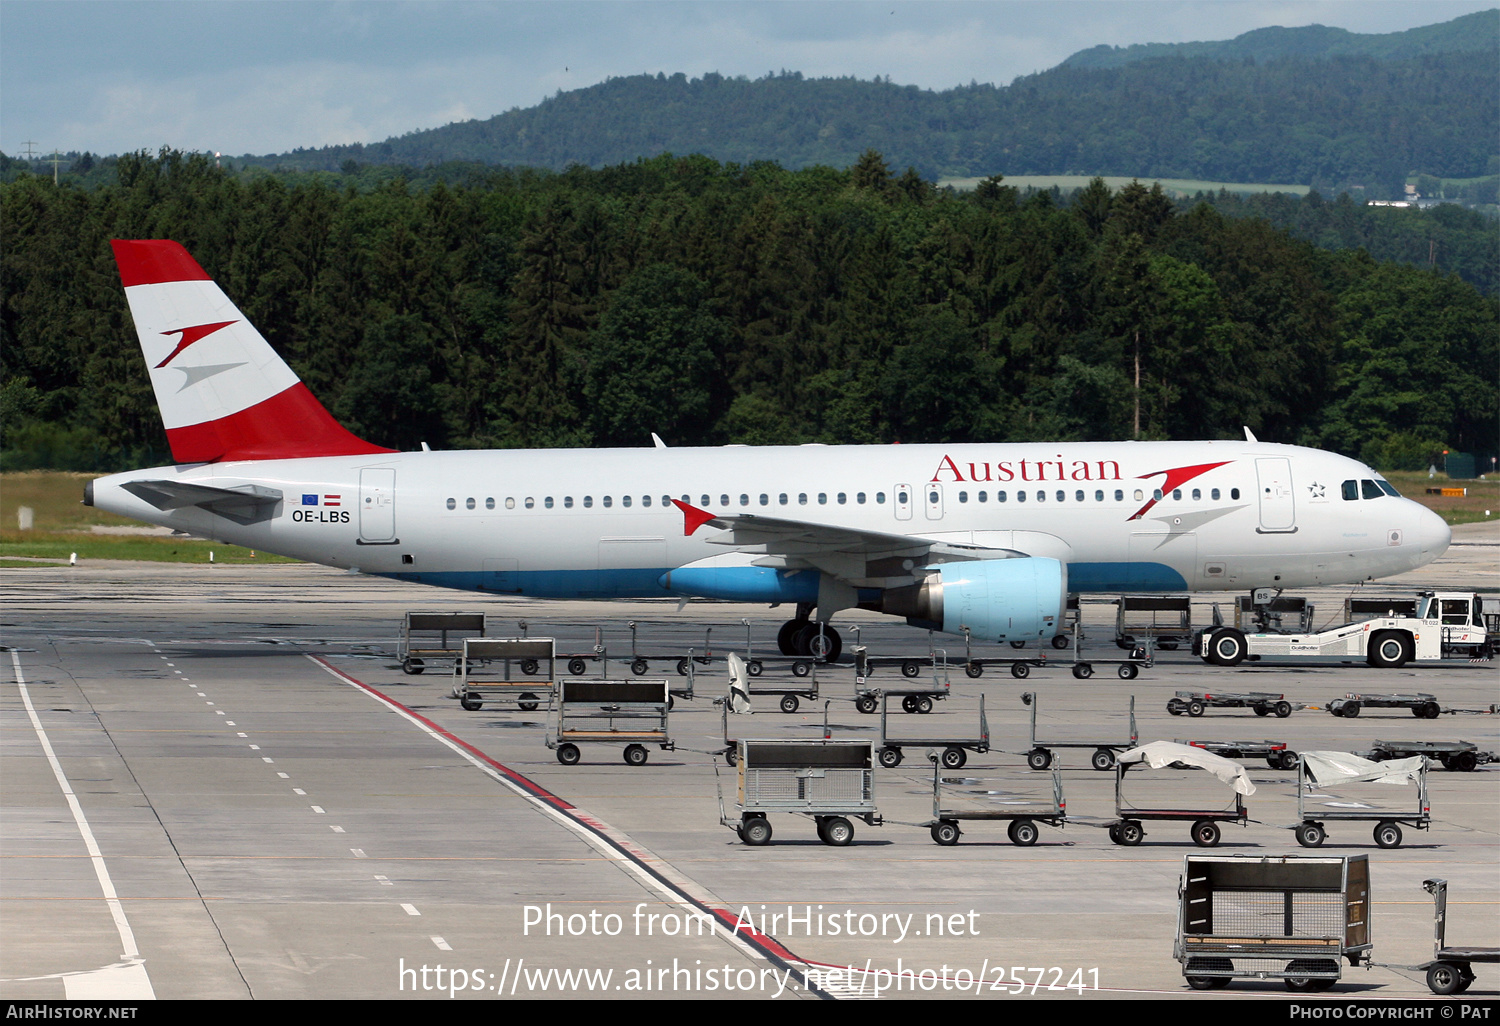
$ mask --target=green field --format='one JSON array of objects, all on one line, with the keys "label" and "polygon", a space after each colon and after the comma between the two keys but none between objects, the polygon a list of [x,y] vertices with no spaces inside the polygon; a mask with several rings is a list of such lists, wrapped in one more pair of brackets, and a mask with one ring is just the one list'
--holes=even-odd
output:
[{"label": "green field", "polygon": [[[1102,177],[1105,184],[1114,192],[1136,181],[1149,185],[1158,181],[1165,192],[1174,197],[1191,197],[1200,192],[1217,192],[1221,190],[1242,194],[1265,193],[1287,193],[1304,196],[1311,190],[1308,185],[1238,183],[1169,179],[1150,179],[1114,176],[1046,175],[1004,176],[1003,183],[1023,190],[1029,188],[1047,190],[1056,187],[1065,192],[1086,187],[1094,177]],[[950,186],[959,191],[972,190],[984,177],[950,178],[939,180],[938,186]]]}]

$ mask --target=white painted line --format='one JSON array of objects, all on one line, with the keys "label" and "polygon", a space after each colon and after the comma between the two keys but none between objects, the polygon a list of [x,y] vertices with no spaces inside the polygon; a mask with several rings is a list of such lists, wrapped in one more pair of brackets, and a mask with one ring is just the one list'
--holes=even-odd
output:
[{"label": "white painted line", "polygon": [[118,932],[122,949],[122,958],[137,968],[130,971],[131,989],[151,1000],[155,997],[133,934],[99,848],[80,804],[58,760],[29,696],[18,654],[12,650],[11,655],[15,680],[37,737],[68,804],[86,847],[106,902]]},{"label": "white painted line", "polygon": [[261,750],[261,746],[254,744],[248,746],[250,750]]},{"label": "white painted line", "polygon": [[289,774],[279,771],[277,773],[277,777],[284,779],[289,779]]},{"label": "white painted line", "polygon": [[453,951],[452,947],[441,936],[432,936],[431,940],[439,950],[448,951]]},{"label": "white painted line", "polygon": [[274,763],[273,759],[269,757],[262,757],[262,761],[268,764]]},{"label": "white painted line", "polygon": [[311,807],[314,812],[318,814],[326,814],[324,809],[317,805],[312,805]]},{"label": "white painted line", "polygon": [[244,732],[237,732],[237,736],[241,738],[247,738],[248,734]]},{"label": "white painted line", "polygon": [[332,825],[331,828],[332,831],[338,833],[345,833],[343,826]]},{"label": "white painted line", "polygon": [[305,790],[298,788],[293,788],[294,793],[298,795],[305,796],[306,794]]},{"label": "white painted line", "polygon": [[[236,726],[237,724],[233,721],[226,721],[226,726]],[[245,735],[240,735],[243,736]]]},{"label": "white painted line", "polygon": [[359,848],[352,848],[350,849],[356,858],[366,858],[368,857],[364,851]]},{"label": "white painted line", "polygon": [[384,875],[375,875],[373,878],[384,886],[393,886],[390,880]]},{"label": "white painted line", "polygon": [[399,906],[411,916],[420,916],[421,914],[413,905],[404,903]]}]

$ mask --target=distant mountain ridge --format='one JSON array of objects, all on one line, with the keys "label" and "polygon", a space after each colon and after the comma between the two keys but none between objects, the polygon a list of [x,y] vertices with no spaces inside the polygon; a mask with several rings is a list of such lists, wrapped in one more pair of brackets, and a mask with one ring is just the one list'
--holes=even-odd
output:
[{"label": "distant mountain ridge", "polygon": [[1259,61],[1286,58],[1325,58],[1345,56],[1362,56],[1385,60],[1409,60],[1429,54],[1494,51],[1500,34],[1500,8],[1464,15],[1448,22],[1387,34],[1359,34],[1340,28],[1318,25],[1290,28],[1275,26],[1253,30],[1227,41],[1137,44],[1124,47],[1101,45],[1076,52],[1062,62],[1062,66],[1099,69],[1121,67],[1144,60],[1165,57],[1206,58],[1223,61],[1250,59]]}]

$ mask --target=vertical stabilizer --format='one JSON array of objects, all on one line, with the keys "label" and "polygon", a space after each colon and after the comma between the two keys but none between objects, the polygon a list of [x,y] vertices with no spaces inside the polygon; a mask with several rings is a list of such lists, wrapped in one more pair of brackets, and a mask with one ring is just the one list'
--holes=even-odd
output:
[{"label": "vertical stabilizer", "polygon": [[112,244],[175,462],[184,463],[386,453],[393,451],[364,442],[339,425],[251,324],[179,243],[166,240],[114,240]]}]

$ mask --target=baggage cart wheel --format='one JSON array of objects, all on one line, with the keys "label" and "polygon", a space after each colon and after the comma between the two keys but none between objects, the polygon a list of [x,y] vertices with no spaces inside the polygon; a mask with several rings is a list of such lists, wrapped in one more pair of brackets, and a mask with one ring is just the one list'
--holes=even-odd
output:
[{"label": "baggage cart wheel", "polygon": [[570,766],[575,765],[579,762],[580,756],[580,752],[577,746],[571,743],[564,743],[558,747],[556,754],[558,761],[565,766]]},{"label": "baggage cart wheel", "polygon": [[1465,751],[1450,757],[1451,769],[1463,772],[1470,772],[1476,769],[1478,764],[1478,756],[1473,752]]},{"label": "baggage cart wheel", "polygon": [[1011,672],[1012,676],[1018,679],[1024,679],[1028,677],[1030,670],[1028,664],[1020,662],[1016,662],[1011,665]]},{"label": "baggage cart wheel", "polygon": [[965,766],[967,761],[967,752],[962,747],[950,746],[944,749],[941,757],[942,767],[949,769],[959,769]]},{"label": "baggage cart wheel", "polygon": [[539,669],[539,661],[533,658],[526,658],[521,661],[520,668],[523,674],[529,675],[533,675],[537,673]]},{"label": "baggage cart wheel", "polygon": [[772,829],[770,824],[765,818],[757,816],[745,820],[740,830],[741,837],[745,844],[751,846],[764,846],[769,842],[772,836]]},{"label": "baggage cart wheel", "polygon": [[631,669],[632,673],[638,676],[646,674],[649,668],[648,660],[642,658],[637,658],[631,662]]},{"label": "baggage cart wheel", "polygon": [[1051,640],[1052,647],[1057,650],[1064,650],[1068,648],[1070,643],[1069,638],[1064,635],[1055,635]]},{"label": "baggage cart wheel", "polygon": [[1171,715],[1176,716],[1182,715],[1185,707],[1178,699],[1172,699],[1167,704],[1167,710]]},{"label": "baggage cart wheel", "polygon": [[933,701],[930,697],[924,696],[919,696],[915,703],[915,711],[920,714],[928,714],[932,711],[933,705]]},{"label": "baggage cart wheel", "polygon": [[809,661],[803,660],[797,660],[792,663],[791,669],[794,677],[803,678],[809,676],[812,665]]},{"label": "baggage cart wheel", "polygon": [[958,822],[953,820],[942,820],[932,826],[930,831],[933,839],[937,844],[944,846],[952,846],[958,843],[961,833]]},{"label": "baggage cart wheel", "polygon": [[571,658],[568,663],[568,672],[575,676],[584,674],[587,668],[586,662],[581,658]]},{"label": "baggage cart wheel", "polygon": [[1296,770],[1300,762],[1300,758],[1296,752],[1290,750],[1286,750],[1281,753],[1280,762],[1280,768],[1284,770]]},{"label": "baggage cart wheel", "polygon": [[1026,643],[1024,640],[1013,640],[1008,643],[1014,649],[1023,649]]},{"label": "baggage cart wheel", "polygon": [[1052,757],[1050,750],[1042,748],[1036,748],[1027,753],[1027,763],[1030,769],[1038,771],[1045,770],[1051,765]]},{"label": "baggage cart wheel", "polygon": [[1194,823],[1192,830],[1192,838],[1195,844],[1200,847],[1214,847],[1219,844],[1221,832],[1217,824],[1209,820],[1201,820]]},{"label": "baggage cart wheel", "polygon": [[1131,663],[1123,663],[1118,666],[1117,672],[1120,679],[1128,680],[1133,679],[1138,676],[1139,670],[1135,664]]},{"label": "baggage cart wheel", "polygon": [[1188,985],[1193,989],[1198,990],[1206,990],[1215,989],[1218,985],[1218,978],[1214,977],[1194,976],[1186,977]]},{"label": "baggage cart wheel", "polygon": [[878,760],[881,766],[885,768],[894,768],[900,765],[903,758],[903,754],[900,748],[888,747],[882,747],[878,753]]},{"label": "baggage cart wheel", "polygon": [[1391,821],[1382,821],[1375,826],[1374,833],[1374,840],[1379,847],[1385,849],[1398,848],[1401,844],[1403,835],[1399,825]]},{"label": "baggage cart wheel", "polygon": [[1441,710],[1437,702],[1429,702],[1421,707],[1421,717],[1427,719],[1436,719],[1441,715]]},{"label": "baggage cart wheel", "polygon": [[1039,836],[1039,831],[1035,823],[1027,818],[1013,820],[1010,824],[1007,831],[1010,841],[1017,846],[1030,846],[1035,844]]},{"label": "baggage cart wheel", "polygon": [[1119,823],[1112,823],[1108,828],[1108,835],[1110,840],[1117,845],[1121,843],[1119,835]]},{"label": "baggage cart wheel", "polygon": [[411,675],[419,675],[423,673],[424,665],[422,660],[409,657],[403,660],[402,665],[403,674]]},{"label": "baggage cart wheel", "polygon": [[1464,976],[1457,964],[1445,962],[1439,962],[1428,969],[1426,979],[1427,985],[1432,993],[1440,995],[1450,995],[1467,989],[1464,985]]},{"label": "baggage cart wheel", "polygon": [[1205,707],[1202,701],[1194,700],[1186,704],[1186,712],[1191,717],[1202,717]]},{"label": "baggage cart wheel", "polygon": [[1296,838],[1300,846],[1308,848],[1316,848],[1321,846],[1326,838],[1326,832],[1321,825],[1316,823],[1304,822],[1296,828]]},{"label": "baggage cart wheel", "polygon": [[1279,701],[1274,707],[1275,715],[1279,718],[1286,718],[1290,716],[1292,708],[1289,702],[1283,701]]},{"label": "baggage cart wheel", "polygon": [[858,711],[865,714],[873,714],[876,710],[878,706],[878,701],[873,695],[862,695],[856,699],[855,703]]},{"label": "baggage cart wheel", "polygon": [[972,679],[977,679],[983,675],[983,664],[976,662],[969,662],[965,668],[965,672],[968,677]]},{"label": "baggage cart wheel", "polygon": [[1139,821],[1125,820],[1120,823],[1118,830],[1119,843],[1126,846],[1134,846],[1139,845],[1145,835],[1143,827]]},{"label": "baggage cart wheel", "polygon": [[1085,663],[1078,663],[1073,666],[1072,671],[1073,676],[1078,679],[1087,679],[1091,677],[1093,672],[1091,664]]},{"label": "baggage cart wheel", "polygon": [[1361,707],[1359,702],[1347,702],[1342,708],[1340,713],[1343,717],[1350,718],[1358,717]]},{"label": "baggage cart wheel", "polygon": [[832,817],[824,821],[821,831],[821,835],[825,843],[831,846],[846,846],[851,843],[854,835],[854,829],[849,820],[843,817]]},{"label": "baggage cart wheel", "polygon": [[523,693],[518,700],[518,707],[523,711],[535,711],[538,707],[539,701],[536,695],[529,693]]},{"label": "baggage cart wheel", "polygon": [[901,670],[903,676],[909,678],[916,678],[920,673],[920,664],[914,660],[907,660],[902,663]]},{"label": "baggage cart wheel", "polygon": [[796,712],[799,706],[799,701],[796,695],[783,695],[780,700],[779,705],[782,712],[787,714],[791,714]]},{"label": "baggage cart wheel", "polygon": [[649,752],[644,746],[637,744],[630,744],[624,750],[623,757],[627,765],[636,766],[641,766],[647,763],[649,756]]},{"label": "baggage cart wheel", "polygon": [[732,767],[737,766],[738,760],[738,754],[737,747],[729,747],[723,754],[728,766]]},{"label": "baggage cart wheel", "polygon": [[1271,711],[1270,707],[1263,705],[1257,705],[1252,708],[1256,716],[1263,717],[1269,715]]},{"label": "baggage cart wheel", "polygon": [[746,665],[746,669],[749,676],[753,677],[757,677],[762,675],[764,667],[760,660],[751,660]]},{"label": "baggage cart wheel", "polygon": [[1095,750],[1091,758],[1091,763],[1094,769],[1100,771],[1106,771],[1112,769],[1115,763],[1114,753],[1110,749],[1104,748],[1100,748]]},{"label": "baggage cart wheel", "polygon": [[684,658],[678,661],[676,665],[676,671],[679,676],[687,676],[689,669],[689,663],[688,659]]},{"label": "baggage cart wheel", "polygon": [[916,696],[912,695],[907,695],[902,697],[902,710],[908,713],[915,713]]},{"label": "baggage cart wheel", "polygon": [[468,711],[476,711],[482,708],[482,701],[475,697],[468,695],[464,695],[460,700],[462,708]]}]

